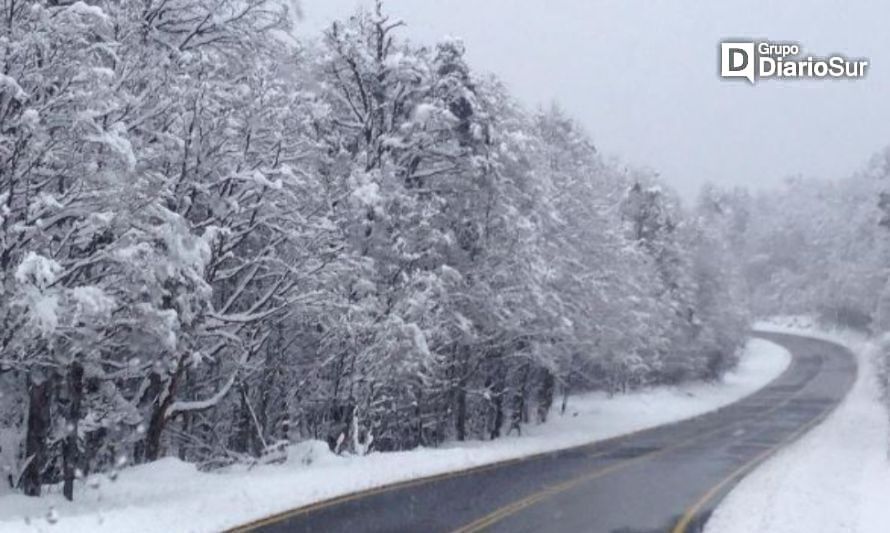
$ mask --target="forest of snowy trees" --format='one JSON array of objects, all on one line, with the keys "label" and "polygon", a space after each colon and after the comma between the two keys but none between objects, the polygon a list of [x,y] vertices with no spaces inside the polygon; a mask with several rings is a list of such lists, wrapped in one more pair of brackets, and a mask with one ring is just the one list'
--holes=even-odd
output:
[{"label": "forest of snowy trees", "polygon": [[[493,439],[544,419],[571,392],[596,389],[616,393],[638,386],[718,377],[732,365],[747,328],[750,291],[762,291],[767,303],[813,274],[833,280],[798,304],[856,317],[872,310],[837,303],[836,295],[878,306],[882,279],[859,276],[848,265],[869,269],[856,246],[880,264],[880,253],[856,232],[876,232],[859,196],[874,194],[867,175],[846,197],[816,187],[799,196],[756,203],[747,195],[707,189],[689,210],[652,175],[604,162],[583,130],[557,108],[526,112],[496,79],[470,70],[458,40],[420,47],[399,38],[399,24],[379,8],[333,24],[318,41],[295,37],[292,12],[282,0],[0,0],[0,431],[0,457],[7,482],[27,495],[39,495],[44,484],[62,483],[69,499],[77,477],[172,455],[208,468],[274,455],[284,444],[305,439],[325,439],[335,452],[404,449],[466,439]],[[809,208],[820,202],[838,202],[837,215],[862,221],[847,234],[820,232],[832,220],[813,221]]]},{"label": "forest of snowy trees", "polygon": [[735,244],[738,256],[744,258],[744,282],[750,289],[750,306],[757,316],[815,314],[824,321],[875,333],[890,331],[890,286],[888,282],[890,252],[890,148],[872,158],[859,172],[849,178],[829,181],[791,177],[780,189],[752,195],[740,189],[724,196],[745,231]]}]

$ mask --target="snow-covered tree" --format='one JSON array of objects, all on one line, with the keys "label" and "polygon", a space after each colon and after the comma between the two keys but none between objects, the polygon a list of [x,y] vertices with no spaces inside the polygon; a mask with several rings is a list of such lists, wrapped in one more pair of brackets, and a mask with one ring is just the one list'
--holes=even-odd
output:
[{"label": "snow-covered tree", "polygon": [[0,1],[5,17],[0,102],[0,459],[11,462],[12,484],[35,496],[44,484],[61,482],[70,499],[78,476],[173,454],[207,468],[239,461],[274,460],[289,441],[324,438],[337,453],[433,446],[450,439],[495,438],[547,417],[559,393],[598,388],[616,392],[651,383],[715,376],[728,367],[743,332],[744,312],[721,303],[739,297],[739,270],[732,260],[733,250],[758,247],[752,206],[713,193],[690,215],[654,177],[631,175],[603,162],[584,131],[558,108],[528,113],[499,81],[470,68],[462,42],[451,39],[426,48],[399,39],[400,22],[388,17],[380,4],[332,25],[317,42],[293,36],[288,2],[277,0],[202,0],[47,2]]}]

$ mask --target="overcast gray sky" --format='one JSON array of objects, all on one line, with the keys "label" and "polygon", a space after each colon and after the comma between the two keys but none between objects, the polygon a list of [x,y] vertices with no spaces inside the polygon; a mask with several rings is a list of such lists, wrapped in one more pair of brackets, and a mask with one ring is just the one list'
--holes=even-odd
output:
[{"label": "overcast gray sky", "polygon": [[[498,75],[528,107],[556,100],[585,126],[603,155],[614,156],[633,166],[653,168],[689,199],[705,180],[721,185],[746,184],[754,188],[780,183],[785,176],[797,173],[821,177],[842,177],[862,167],[871,155],[890,142],[890,34],[887,30],[890,6],[880,0],[808,0],[723,2],[700,0],[388,0],[388,11],[408,24],[402,35],[416,42],[432,43],[449,34],[464,39],[472,66]],[[781,41],[799,41],[805,51],[818,55],[837,53],[871,60],[867,79],[857,81],[764,81],[753,87],[742,81],[725,82],[718,77],[718,42],[725,37],[750,37]],[[347,15],[366,0],[302,0],[304,33],[313,33],[333,20]]]}]

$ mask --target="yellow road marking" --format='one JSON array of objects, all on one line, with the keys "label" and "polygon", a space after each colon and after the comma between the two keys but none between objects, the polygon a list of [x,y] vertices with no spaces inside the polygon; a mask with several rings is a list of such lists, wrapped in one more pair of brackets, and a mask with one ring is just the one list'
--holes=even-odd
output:
[{"label": "yellow road marking", "polygon": [[[464,469],[383,485],[369,489],[332,498],[265,517],[227,530],[230,533],[242,533],[332,506],[383,493],[473,474],[575,450],[598,449],[618,441],[632,438],[640,434],[658,429],[658,426],[642,429],[587,444],[520,457]],[[534,504],[545,498],[606,474],[659,454],[684,446],[690,443],[738,424],[737,422],[694,437],[675,446],[658,450],[624,461],[553,486],[515,502],[483,517],[458,531],[475,531],[467,528],[484,520],[483,528]],[[764,413],[769,414],[779,409],[797,396],[799,392]],[[717,411],[711,411],[688,419],[683,422],[689,422],[711,415]]]},{"label": "yellow road marking", "polygon": [[[422,485],[439,481],[478,473],[549,456],[554,456],[568,451],[597,449],[623,439],[627,439],[657,428],[650,427],[586,444],[519,457],[449,472],[387,484],[356,492],[334,497],[311,504],[268,516],[248,523],[227,529],[227,533],[245,533],[259,528],[328,507],[387,492]],[[693,420],[709,413],[705,413],[687,420]],[[598,452],[590,457],[596,457],[603,454]]]},{"label": "yellow road marking", "polygon": [[686,533],[688,526],[705,505],[729,483],[741,477],[751,470],[764,460],[801,436],[827,417],[840,403],[840,401],[828,407],[793,433],[774,446],[761,453],[731,473],[704,493],[700,499],[686,511],[671,531],[671,533]]},{"label": "yellow road marking", "polygon": [[584,483],[612,473],[642,461],[682,447],[718,432],[725,430],[727,426],[723,426],[683,441],[677,445],[666,447],[589,472],[585,474],[546,488],[498,509],[454,531],[454,533],[475,533],[483,530],[487,527],[505,518],[537,503],[549,497],[576,487]]},{"label": "yellow road marking", "polygon": [[597,478],[663,452],[664,450],[660,450],[618,463],[614,464],[602,469],[593,471],[586,474],[546,488],[527,497],[500,508],[494,512],[458,529],[453,533],[467,533],[479,531],[505,518],[537,503],[546,498],[564,491],[569,490],[586,482]]},{"label": "yellow road marking", "polygon": [[[667,447],[590,472],[557,485],[546,488],[498,509],[454,531],[454,533],[476,533],[507,517],[533,505],[551,496],[575,487],[583,483],[627,467],[639,462],[686,446],[732,427],[750,422],[750,420],[741,420],[692,437],[672,446]],[[687,512],[678,524],[683,523],[683,529],[674,528],[671,533],[685,533],[685,528],[703,504],[719,490],[719,486],[706,498],[699,502],[692,513]],[[762,419],[783,407],[803,393],[803,388],[766,411],[763,411]],[[805,432],[817,420],[812,420],[807,424],[794,434]],[[737,475],[738,471],[730,475],[729,479],[721,480],[720,486],[726,485],[733,475]],[[837,405],[837,402],[815,418],[820,418]],[[786,441],[782,441],[775,447],[767,451],[772,452],[783,446]],[[739,471],[756,463],[757,458],[751,462],[745,464]]]},{"label": "yellow road marking", "polygon": [[230,533],[242,533],[274,523],[331,506],[394,490],[411,487],[454,477],[481,472],[503,466],[520,462],[534,458],[533,456],[512,459],[501,462],[478,466],[459,471],[455,471],[388,484],[357,492],[335,497],[311,504],[279,513],[239,526],[225,530]]}]

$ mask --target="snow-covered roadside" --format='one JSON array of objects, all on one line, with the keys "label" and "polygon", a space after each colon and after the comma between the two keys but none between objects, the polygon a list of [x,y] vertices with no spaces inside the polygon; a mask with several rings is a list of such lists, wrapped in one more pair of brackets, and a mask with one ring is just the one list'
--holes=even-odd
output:
[{"label": "snow-covered roadside", "polygon": [[749,341],[737,370],[726,376],[722,384],[692,384],[677,388],[658,388],[610,398],[602,394],[589,394],[571,398],[566,416],[554,415],[548,424],[525,428],[522,437],[513,436],[495,441],[462,443],[440,448],[391,453],[378,453],[360,457],[341,457],[330,454],[325,443],[313,442],[292,446],[287,464],[237,469],[224,473],[200,473],[192,466],[170,458],[147,465],[124,469],[114,481],[105,476],[95,476],[78,489],[75,503],[66,502],[57,493],[37,500],[18,495],[0,496],[0,531],[83,531],[136,532],[215,531],[323,499],[381,485],[583,444],[699,415],[741,399],[767,384],[787,367],[791,355],[777,345],[756,339]]},{"label": "snow-covered roadside", "polygon": [[715,510],[705,529],[706,533],[747,533],[766,530],[771,533],[885,533],[890,523],[890,510],[885,503],[890,490],[890,464],[887,459],[888,420],[886,412],[879,400],[880,390],[877,378],[876,357],[877,343],[853,334],[823,332],[809,327],[802,329],[800,323],[793,325],[760,324],[760,328],[774,331],[799,333],[843,343],[858,356],[859,376],[850,394],[826,420],[812,431],[765,462],[744,479]]}]

